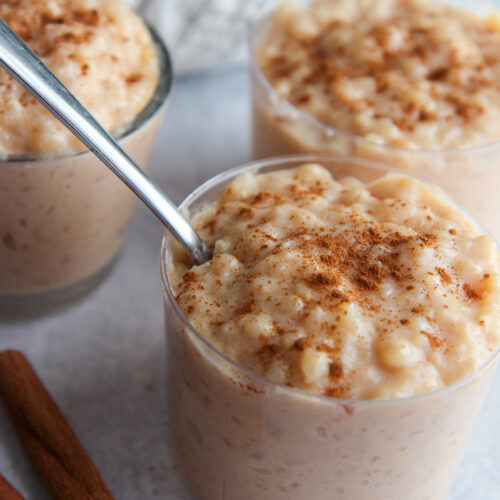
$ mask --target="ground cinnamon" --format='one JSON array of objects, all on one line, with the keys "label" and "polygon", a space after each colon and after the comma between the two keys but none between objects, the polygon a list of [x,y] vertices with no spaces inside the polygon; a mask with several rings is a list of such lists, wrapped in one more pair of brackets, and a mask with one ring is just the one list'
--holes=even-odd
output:
[{"label": "ground cinnamon", "polygon": [[0,499],[5,500],[25,500],[4,477],[0,473]]},{"label": "ground cinnamon", "polygon": [[59,500],[113,500],[112,496],[96,468],[73,432],[65,418],[43,385],[22,353],[14,350],[0,351],[0,396],[18,438],[33,466],[54,499]]}]

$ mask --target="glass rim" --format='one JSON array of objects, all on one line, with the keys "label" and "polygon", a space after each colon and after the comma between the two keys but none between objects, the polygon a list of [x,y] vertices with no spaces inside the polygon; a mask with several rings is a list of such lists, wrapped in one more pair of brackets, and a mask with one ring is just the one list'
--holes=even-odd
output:
[{"label": "glass rim", "polygon": [[[158,82],[149,100],[133,119],[131,122],[124,127],[118,127],[119,132],[116,136],[111,132],[112,137],[117,141],[121,141],[140,129],[148,123],[159,111],[170,96],[174,78],[172,60],[168,49],[165,43],[154,27],[152,27],[145,19],[141,18],[149,32],[158,57],[159,71]],[[0,163],[25,163],[79,157],[79,156],[93,153],[85,147],[82,151],[74,152],[70,151],[60,154],[46,153],[22,153],[6,154],[3,158],[0,154]]]},{"label": "glass rim", "polygon": [[[385,404],[391,405],[403,402],[411,402],[425,399],[456,390],[477,378],[497,362],[500,357],[500,345],[478,369],[470,373],[451,384],[430,392],[409,396],[387,399],[373,399],[369,400],[336,398],[306,391],[302,389],[290,387],[270,379],[242,365],[228,356],[214,345],[190,323],[177,303],[168,276],[167,254],[174,239],[167,230],[163,236],[160,252],[160,271],[164,295],[168,298],[169,306],[187,329],[214,355],[238,371],[256,380],[263,385],[268,385],[285,393],[323,403],[346,407],[370,407]],[[280,156],[262,160],[252,161],[226,170],[208,179],[189,194],[178,206],[181,211],[185,209],[200,196],[218,186],[223,185],[244,172],[258,172],[266,167],[276,167],[280,166],[291,167],[312,162],[320,164],[325,161],[342,163],[347,162],[357,163],[372,168],[413,178],[392,166],[380,162],[352,156],[343,156],[319,153],[321,154],[300,154]]]},{"label": "glass rim", "polygon": [[324,123],[299,108],[286,99],[282,97],[265,76],[260,68],[255,56],[255,48],[258,42],[257,29],[262,27],[266,23],[270,21],[272,16],[276,10],[276,7],[262,9],[259,14],[251,19],[247,23],[247,41],[248,45],[250,74],[254,76],[262,87],[272,96],[272,100],[276,102],[291,114],[307,122],[316,129],[320,129],[329,137],[339,136],[365,144],[368,146],[378,148],[384,151],[400,154],[415,154],[420,156],[441,155],[450,155],[455,154],[480,152],[500,146],[500,139],[477,145],[455,148],[437,148],[433,149],[419,148],[411,148],[386,144],[381,144],[366,138],[362,136],[343,131],[337,128]]}]

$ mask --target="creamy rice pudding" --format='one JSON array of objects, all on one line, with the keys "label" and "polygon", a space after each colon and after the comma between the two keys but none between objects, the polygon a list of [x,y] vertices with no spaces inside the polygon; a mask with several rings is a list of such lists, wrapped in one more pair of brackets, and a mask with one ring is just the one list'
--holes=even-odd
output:
[{"label": "creamy rice pudding", "polygon": [[[120,130],[128,126],[148,102],[156,88],[159,72],[157,53],[149,32],[140,18],[133,13],[122,1],[114,0],[7,0],[0,3],[0,15],[63,82],[106,129],[120,135]],[[59,155],[63,153],[83,149],[83,145],[27,91],[2,70],[0,74],[0,155],[35,153]]]},{"label": "creamy rice pudding", "polygon": [[499,178],[498,167],[500,127],[500,16],[479,2],[468,11],[430,0],[315,0],[308,8],[288,1],[254,28],[252,47],[253,52],[254,152],[256,157],[305,152],[324,152],[355,155],[384,161],[441,186],[482,221],[495,237],[500,237],[500,224],[492,214],[499,210],[494,186]]},{"label": "creamy rice pudding", "polygon": [[[366,183],[345,173],[355,171],[362,178],[367,166],[360,160],[329,160],[331,170],[340,172],[336,180],[323,166],[283,160],[280,165],[295,164],[298,168],[256,174],[251,168],[232,180],[214,202],[197,207],[193,222],[205,241],[214,246],[214,258],[203,265],[192,267],[181,250],[176,248],[168,268],[173,291],[167,293],[166,314],[169,353],[171,413],[179,468],[201,498],[237,498],[238,491],[250,499],[310,498],[442,500],[447,492],[486,390],[492,367],[483,368],[499,347],[499,253],[493,240],[480,231],[441,191],[396,173]],[[175,299],[192,328],[168,304]]]},{"label": "creamy rice pudding", "polygon": [[280,96],[320,122],[344,132],[363,137],[377,143],[413,148],[435,149],[456,148],[479,145],[500,139],[500,17],[481,18],[462,10],[429,0],[316,0],[309,9],[292,3],[284,3],[274,14],[270,29],[261,41],[256,54],[257,62],[264,75]]},{"label": "creamy rice pudding", "polygon": [[[83,145],[2,69],[0,73],[0,297],[8,297],[43,292],[75,283],[98,272],[111,260],[121,246],[134,203],[134,195],[93,155],[82,151]],[[0,16],[23,38],[101,123],[105,128],[119,138],[121,145],[142,168],[147,165],[155,134],[161,118],[171,79],[168,57],[160,40],[155,38],[133,11],[118,0],[53,0],[49,2],[21,0],[0,2]]]},{"label": "creamy rice pudding", "polygon": [[478,236],[459,210],[426,186],[405,176],[389,176],[366,186],[352,177],[336,182],[325,168],[312,164],[286,171],[257,175],[247,173],[230,183],[219,200],[193,220],[204,241],[214,246],[214,258],[207,264],[191,268],[175,267],[179,274],[172,278],[178,303],[193,326],[220,350],[242,365],[276,382],[320,394],[347,399],[395,398],[428,392],[451,384],[482,366],[500,343],[500,270],[498,248],[489,236]]}]

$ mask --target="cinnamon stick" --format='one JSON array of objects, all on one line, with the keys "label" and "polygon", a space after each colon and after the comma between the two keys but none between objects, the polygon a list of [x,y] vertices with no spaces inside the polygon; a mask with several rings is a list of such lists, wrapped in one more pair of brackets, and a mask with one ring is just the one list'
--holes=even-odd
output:
[{"label": "cinnamon stick", "polygon": [[112,496],[96,468],[73,432],[65,418],[22,353],[14,350],[0,351],[0,396],[18,438],[34,468],[50,493],[55,500],[113,500]]},{"label": "cinnamon stick", "polygon": [[1,473],[0,475],[0,499],[5,500],[25,500],[18,492],[5,478]]}]

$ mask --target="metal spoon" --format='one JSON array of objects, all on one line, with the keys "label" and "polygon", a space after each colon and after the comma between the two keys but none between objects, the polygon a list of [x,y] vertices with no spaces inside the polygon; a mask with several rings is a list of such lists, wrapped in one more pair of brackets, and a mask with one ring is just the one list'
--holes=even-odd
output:
[{"label": "metal spoon", "polygon": [[211,251],[204,243],[188,221],[175,206],[143,172],[63,84],[5,22],[0,17],[0,65],[23,86],[75,135],[141,199],[185,248],[195,263],[200,264],[211,258]]}]

